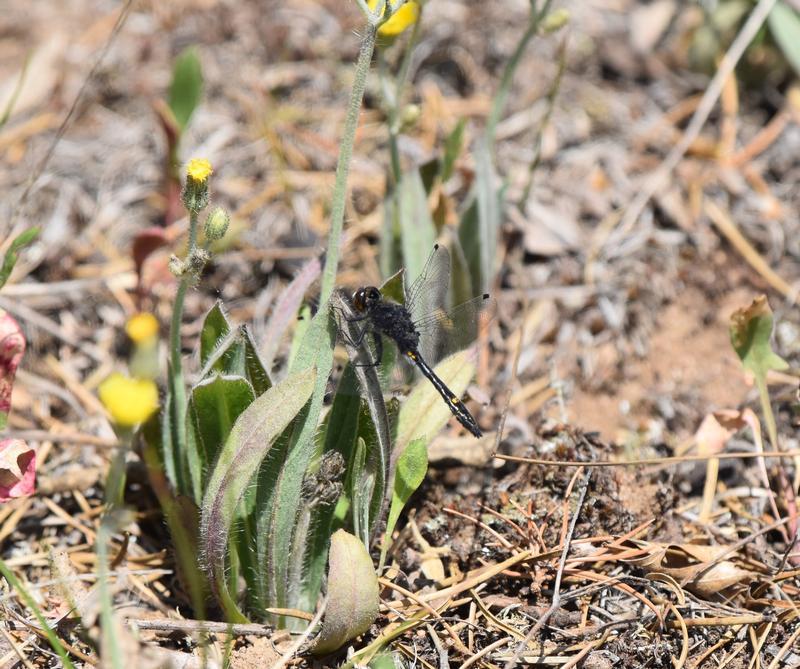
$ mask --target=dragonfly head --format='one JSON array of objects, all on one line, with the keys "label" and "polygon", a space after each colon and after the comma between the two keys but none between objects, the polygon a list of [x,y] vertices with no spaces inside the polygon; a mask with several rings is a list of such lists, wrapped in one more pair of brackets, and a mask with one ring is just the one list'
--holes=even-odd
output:
[{"label": "dragonfly head", "polygon": [[378,288],[371,286],[359,288],[352,296],[352,303],[357,312],[367,312],[378,302],[383,298]]}]

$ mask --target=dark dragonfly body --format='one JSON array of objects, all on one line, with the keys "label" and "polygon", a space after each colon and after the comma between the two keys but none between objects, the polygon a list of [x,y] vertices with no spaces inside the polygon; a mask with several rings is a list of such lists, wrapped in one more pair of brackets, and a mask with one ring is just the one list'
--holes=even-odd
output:
[{"label": "dark dragonfly body", "polygon": [[419,351],[420,334],[407,309],[402,305],[386,300],[378,288],[373,286],[359,288],[353,295],[352,302],[355,311],[359,313],[357,320],[369,319],[376,352],[376,365],[380,362],[382,355],[382,346],[381,333],[395,342],[401,354],[420,371],[439,393],[457,420],[475,437],[481,437],[483,433],[461,399],[454,394],[426,362]]}]

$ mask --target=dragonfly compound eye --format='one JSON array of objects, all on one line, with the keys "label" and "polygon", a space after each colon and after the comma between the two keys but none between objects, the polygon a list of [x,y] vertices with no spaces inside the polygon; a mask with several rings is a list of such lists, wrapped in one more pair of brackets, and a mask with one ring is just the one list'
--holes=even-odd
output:
[{"label": "dragonfly compound eye", "polygon": [[357,311],[362,312],[365,310],[366,290],[365,288],[360,288],[353,294],[352,298],[352,302],[353,306]]}]

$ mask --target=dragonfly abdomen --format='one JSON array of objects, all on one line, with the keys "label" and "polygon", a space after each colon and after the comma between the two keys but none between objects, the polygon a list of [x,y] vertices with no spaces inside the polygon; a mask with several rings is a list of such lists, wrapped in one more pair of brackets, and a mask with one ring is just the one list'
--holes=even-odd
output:
[{"label": "dragonfly abdomen", "polygon": [[412,348],[403,352],[405,357],[409,359],[431,383],[439,393],[457,420],[476,438],[480,438],[483,434],[480,428],[474,418],[459,397],[458,398],[427,364],[417,351]]}]

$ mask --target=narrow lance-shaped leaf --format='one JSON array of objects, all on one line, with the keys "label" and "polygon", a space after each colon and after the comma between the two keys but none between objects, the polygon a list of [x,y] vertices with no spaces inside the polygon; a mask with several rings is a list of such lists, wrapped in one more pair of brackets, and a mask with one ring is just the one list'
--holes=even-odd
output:
[{"label": "narrow lance-shaped leaf", "polygon": [[38,235],[40,230],[37,226],[24,231],[17,236],[11,243],[5,254],[2,265],[0,268],[0,289],[6,283],[18,259],[18,252],[33,241]]},{"label": "narrow lance-shaped leaf", "polygon": [[175,60],[173,71],[173,77],[169,92],[169,105],[181,129],[184,130],[188,124],[201,99],[203,82],[202,71],[196,48],[188,46]]},{"label": "narrow lance-shaped leaf", "polygon": [[428,465],[426,441],[418,438],[410,442],[398,457],[393,486],[392,500],[390,506],[381,554],[378,571],[382,570],[395,526],[402,510],[424,479]]},{"label": "narrow lance-shaped leaf", "polygon": [[400,223],[403,258],[407,276],[413,279],[419,275],[436,241],[436,232],[429,209],[427,195],[420,174],[416,169],[404,174],[398,187],[399,195],[399,219]]},{"label": "narrow lance-shaped leaf", "polygon": [[201,531],[205,561],[220,599],[229,619],[240,620],[244,618],[239,612],[225,584],[225,555],[230,527],[236,515],[236,510],[253,476],[268,453],[275,439],[295,417],[310,397],[316,380],[316,372],[313,367],[291,375],[256,399],[238,418],[228,438],[211,475],[202,508]]},{"label": "narrow lance-shaped leaf", "polygon": [[784,55],[794,69],[797,75],[800,75],[800,13],[784,2],[778,1],[771,11],[768,17],[769,28]]},{"label": "narrow lance-shaped leaf", "polygon": [[446,182],[452,175],[454,166],[457,159],[462,150],[466,120],[462,118],[448,136],[445,140],[444,154],[441,161],[440,177],[442,182]]},{"label": "narrow lance-shaped leaf", "polygon": [[300,417],[294,422],[288,435],[283,463],[277,474],[271,495],[269,526],[264,529],[268,532],[269,542],[266,569],[269,586],[275,590],[271,594],[272,606],[294,608],[305,598],[302,591],[304,584],[290,581],[288,559],[293,541],[293,535],[300,507],[303,503],[301,489],[312,459],[320,454],[315,437],[317,432],[328,380],[333,362],[333,336],[330,319],[330,305],[326,301],[312,319],[290,368],[293,372],[314,366],[317,370],[316,380],[310,400]]},{"label": "narrow lance-shaped leaf", "polygon": [[281,294],[264,329],[260,349],[265,368],[270,369],[274,361],[280,341],[300,308],[304,295],[313,282],[317,280],[321,273],[321,266],[318,258],[313,258],[305,264],[292,281]]}]

